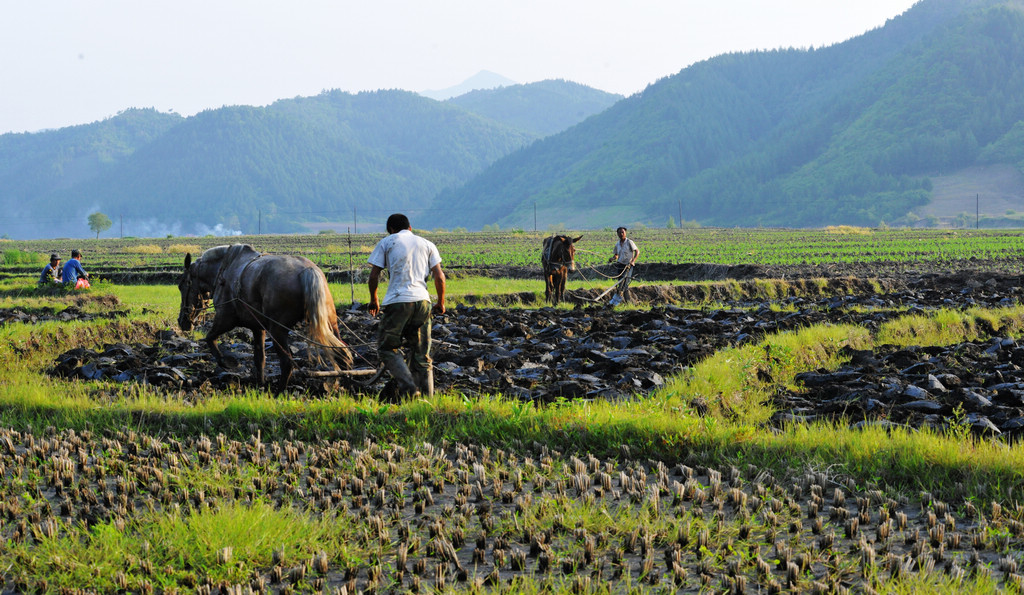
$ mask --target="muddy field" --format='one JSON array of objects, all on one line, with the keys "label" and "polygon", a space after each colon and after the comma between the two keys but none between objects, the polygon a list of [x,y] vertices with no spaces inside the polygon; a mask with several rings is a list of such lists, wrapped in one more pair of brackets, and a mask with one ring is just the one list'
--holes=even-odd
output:
[{"label": "muddy field", "polygon": [[[701,452],[684,453],[679,464],[635,459],[625,443],[616,457],[602,459],[512,440],[508,450],[461,444],[424,444],[410,450],[393,444],[325,439],[314,441],[209,436],[151,436],[129,430],[104,436],[51,428],[40,431],[0,429],[0,465],[9,485],[32,485],[30,496],[0,486],[0,536],[10,544],[41,543],[75,524],[88,528],[107,522],[126,528],[146,510],[209,511],[234,506],[294,509],[354,527],[350,542],[382,552],[358,563],[328,551],[289,557],[277,548],[271,560],[245,567],[246,580],[220,584],[166,554],[159,543],[114,569],[119,591],[150,592],[160,583],[184,592],[423,592],[427,590],[507,587],[520,576],[585,593],[603,586],[689,592],[865,592],[891,578],[935,570],[957,581],[974,575],[991,575],[1004,589],[1024,586],[1017,556],[1024,533],[1024,510],[940,501],[927,493],[898,497],[816,471],[781,479],[753,466],[707,467]],[[1024,300],[1020,279],[1004,270],[963,273],[919,272],[869,281],[835,274],[822,283],[789,276],[792,295],[766,299],[756,278],[725,277],[727,284],[671,288],[634,285],[632,298],[651,307],[635,310],[591,304],[580,294],[574,307],[480,308],[460,305],[434,321],[436,387],[471,394],[500,393],[543,404],[561,399],[636,399],[720,348],[752,342],[772,333],[833,321],[874,328],[896,316],[938,308],[999,307]],[[956,423],[997,440],[1013,439],[1024,424],[1024,346],[1005,338],[977,344],[851,352],[850,364],[834,372],[807,370],[800,377],[805,390],[774,395],[777,425],[813,419],[834,419],[842,423],[946,427]],[[71,383],[97,379],[150,385],[170,398],[201,401],[218,389],[249,385],[251,355],[246,332],[237,330],[223,338],[233,368],[219,369],[196,335],[165,330],[146,342],[80,348],[58,355],[47,373]],[[356,367],[375,369],[374,320],[361,310],[340,309],[343,334],[356,352]],[[289,390],[311,399],[340,390],[377,395],[385,379],[325,379],[299,375]],[[206,489],[178,483],[193,468],[229,473],[242,464],[254,472],[231,488]],[[62,311],[4,312],[5,324],[84,318],[80,304]],[[5,571],[4,593],[52,589],[15,568],[38,561],[25,559]],[[574,519],[580,511],[604,511],[608,524],[588,529]],[[218,563],[243,567],[242,552],[216,551]],[[293,349],[303,368],[312,369],[299,331]],[[110,300],[100,310],[122,317],[122,305]],[[271,382],[278,371],[268,349]],[[698,414],[710,404],[691,402]]]},{"label": "muddy field", "polygon": [[[865,280],[835,277],[822,282],[792,280],[787,287],[795,295],[768,300],[754,297],[761,290],[755,281],[693,286],[633,286],[630,298],[651,308],[627,309],[589,303],[598,292],[572,292],[576,307],[479,308],[459,305],[435,320],[433,332],[436,388],[472,394],[503,394],[544,403],[560,399],[631,399],[664,385],[665,379],[724,347],[744,344],[774,333],[829,322],[875,327],[896,316],[938,308],[997,307],[1020,302],[1023,290],[1016,275],[973,272],[948,275],[933,273],[901,279]],[[809,370],[800,376],[806,391],[775,395],[776,423],[827,418],[853,424],[878,423],[942,428],[954,421],[984,435],[1013,437],[1024,429],[1024,347],[1006,338],[983,344],[963,344],[940,348],[879,349],[877,353],[856,353],[848,367],[829,374]],[[236,330],[222,340],[232,368],[218,368],[199,337],[161,331],[151,344],[115,345],[69,351],[57,358],[50,373],[66,379],[109,379],[119,382],[143,382],[199,400],[214,390],[247,385],[252,368],[248,331]],[[374,339],[376,321],[359,309],[338,310],[344,337],[356,353],[356,368],[377,369]],[[376,394],[385,389],[385,377],[326,378],[300,374],[292,381],[291,392],[317,395],[337,390]],[[300,330],[292,347],[302,370],[314,370]],[[271,379],[279,372],[272,350],[268,349],[268,373]],[[529,302],[524,296],[511,295],[508,302]],[[695,411],[707,410],[708,403],[693,402]],[[702,307],[678,304],[713,303]],[[731,300],[738,292],[749,297]]]}]

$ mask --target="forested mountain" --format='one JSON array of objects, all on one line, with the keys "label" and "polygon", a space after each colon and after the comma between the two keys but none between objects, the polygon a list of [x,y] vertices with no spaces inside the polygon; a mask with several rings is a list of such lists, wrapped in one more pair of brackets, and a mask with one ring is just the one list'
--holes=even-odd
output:
[{"label": "forested mountain", "polygon": [[448,100],[448,102],[502,123],[530,132],[542,137],[560,132],[580,122],[590,116],[605,110],[624,97],[565,80],[546,80],[541,82],[488,89],[476,90]]},{"label": "forested mountain", "polygon": [[301,231],[300,221],[353,221],[355,209],[363,218],[383,217],[396,210],[423,209],[440,189],[462,183],[500,157],[534,140],[536,135],[498,123],[458,107],[399,90],[350,94],[332,90],[313,97],[282,100],[265,107],[223,107],[187,118],[144,110],[129,110],[103,122],[36,134],[0,135],[0,232],[15,237],[81,236],[87,234],[86,215],[99,210],[121,224],[128,236],[240,231],[244,233]]},{"label": "forested mountain", "polygon": [[[1012,187],[1000,208],[1024,211],[1024,55],[1024,0],[922,0],[905,14],[864,35],[830,47],[727,54],[694,65],[604,109],[615,97],[564,81],[516,85],[440,102],[404,90],[350,94],[337,91],[280,101],[265,107],[223,107],[187,117],[134,108],[102,122],[40,133],[0,135],[0,234],[16,237],[86,236],[88,213],[105,212],[126,235],[302,231],[313,222],[379,221],[395,210],[410,212],[417,227],[541,226],[600,227],[638,222],[661,226],[671,218],[721,226],[752,225],[804,226],[911,222],[938,204],[936,187],[954,198],[942,208],[957,209],[957,192],[973,194],[981,175],[1000,174],[999,188]],[[536,140],[577,121],[570,129]]]},{"label": "forested mountain", "polygon": [[25,237],[44,237],[65,233],[63,225],[73,212],[81,235],[88,206],[74,200],[66,204],[47,200],[54,193],[68,190],[111,170],[141,147],[151,142],[183,121],[177,114],[163,114],[149,110],[128,110],[105,121],[43,132],[0,135],[0,234]]},{"label": "forested mountain", "polygon": [[508,155],[463,187],[439,194],[435,205],[455,215],[457,225],[533,226],[535,211],[541,226],[562,223],[572,227],[596,227],[636,221],[662,226],[671,216],[710,225],[810,226],[841,223],[869,225],[897,221],[930,200],[931,176],[985,163],[1012,163],[1024,170],[1024,7],[1019,0],[924,0],[883,27],[843,43],[820,49],[795,49],[723,55],[692,66],[564,132]]}]

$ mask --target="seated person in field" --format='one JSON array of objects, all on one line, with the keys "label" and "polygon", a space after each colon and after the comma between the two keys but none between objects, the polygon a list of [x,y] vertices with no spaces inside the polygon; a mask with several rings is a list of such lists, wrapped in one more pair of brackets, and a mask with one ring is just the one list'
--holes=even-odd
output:
[{"label": "seated person in field", "polygon": [[74,289],[86,289],[90,287],[89,278],[81,264],[81,252],[76,249],[71,252],[71,257],[63,267],[62,278],[65,288]]},{"label": "seated person in field", "polygon": [[49,262],[42,271],[38,283],[41,285],[47,285],[59,283],[62,281],[62,270],[60,264],[60,259],[57,254],[51,254]]}]

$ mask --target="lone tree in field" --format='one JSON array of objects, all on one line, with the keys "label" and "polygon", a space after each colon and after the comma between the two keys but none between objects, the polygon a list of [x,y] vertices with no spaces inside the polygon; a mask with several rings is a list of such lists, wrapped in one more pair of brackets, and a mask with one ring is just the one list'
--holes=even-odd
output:
[{"label": "lone tree in field", "polygon": [[112,221],[108,216],[100,212],[96,212],[88,216],[88,224],[90,229],[96,233],[98,239],[99,234],[112,226]]}]

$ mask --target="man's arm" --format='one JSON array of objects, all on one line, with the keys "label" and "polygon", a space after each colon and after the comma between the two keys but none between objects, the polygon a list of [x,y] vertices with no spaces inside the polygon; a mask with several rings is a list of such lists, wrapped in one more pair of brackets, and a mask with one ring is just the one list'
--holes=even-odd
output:
[{"label": "man's arm", "polygon": [[367,284],[370,297],[370,302],[368,307],[368,311],[371,316],[376,316],[380,307],[377,293],[379,281],[379,276],[382,269],[375,265],[371,265],[371,269]]},{"label": "man's arm", "polygon": [[446,309],[445,305],[446,283],[446,277],[439,263],[430,270],[433,276],[435,288],[437,295],[437,303],[434,304],[433,309],[434,313],[439,315],[445,313]]},{"label": "man's arm", "polygon": [[630,260],[630,265],[636,264],[635,263],[640,253],[640,249],[638,247],[634,242],[633,244],[633,253],[631,261]]}]

